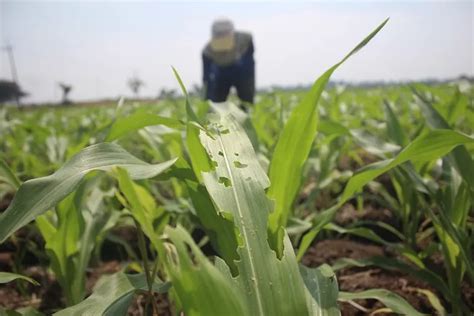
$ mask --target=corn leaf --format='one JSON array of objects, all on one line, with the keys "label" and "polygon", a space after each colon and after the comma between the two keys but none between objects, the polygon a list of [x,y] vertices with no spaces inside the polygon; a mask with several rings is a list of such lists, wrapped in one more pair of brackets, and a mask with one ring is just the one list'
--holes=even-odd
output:
[{"label": "corn leaf", "polygon": [[38,282],[28,277],[21,275],[13,273],[5,272],[0,272],[0,284],[8,283],[15,280],[19,280],[18,279],[27,281],[35,285],[38,285]]},{"label": "corn leaf", "polygon": [[[474,162],[464,145],[455,148],[449,156],[452,161],[455,168],[462,177],[469,185],[469,186],[474,197]],[[412,90],[419,99],[419,102],[416,102],[424,115],[429,126],[434,129],[451,129],[450,125],[426,98],[419,92],[415,89]]]},{"label": "corn leaf", "polygon": [[[228,118],[224,118],[220,123],[213,125],[212,135],[201,135],[201,140],[216,165],[215,171],[203,174],[205,184],[220,212],[232,217],[239,233],[241,245],[238,249],[240,260],[236,263],[239,271],[238,281],[247,290],[249,302],[250,314],[267,315],[276,315],[280,313],[277,302],[285,300],[287,311],[299,314],[304,314],[304,295],[303,288],[297,265],[293,264],[292,271],[286,255],[281,263],[269,247],[266,238],[267,217],[271,209],[270,201],[265,197],[264,190],[269,184],[268,178],[259,165],[250,143],[243,130]],[[274,292],[272,288],[285,289],[280,292]],[[281,278],[274,278],[273,275],[281,275]],[[288,271],[284,274],[280,273],[284,270]],[[300,284],[291,280],[299,280]]]},{"label": "corn leaf", "polygon": [[15,189],[18,189],[21,183],[19,179],[16,176],[13,171],[12,171],[4,160],[0,158],[0,182],[5,182],[11,186]]},{"label": "corn leaf", "polygon": [[[93,293],[86,299],[80,303],[60,311],[54,314],[56,316],[94,316],[98,315],[113,316],[126,315],[129,307],[135,294],[139,291],[143,291],[148,290],[148,287],[145,275],[141,274],[131,275],[120,272],[115,274],[104,276],[100,279],[94,288]],[[164,283],[156,279],[153,284],[153,290],[158,293],[164,293],[170,288],[170,283]]]},{"label": "corn leaf", "polygon": [[[163,249],[160,255],[165,259],[166,269],[171,279],[173,285],[173,289],[180,301],[186,315],[192,316],[197,315],[247,315],[245,305],[244,307],[245,299],[241,291],[235,287],[231,279],[230,272],[224,273],[210,262],[206,256],[202,253],[186,230],[180,226],[176,228],[167,227],[164,232],[172,243],[172,245],[166,245],[166,250]],[[221,265],[226,266],[222,261],[221,259]]]},{"label": "corn leaf", "polygon": [[398,145],[403,146],[406,144],[406,136],[397,117],[392,108],[391,104],[386,100],[384,100],[384,111],[385,117],[387,124],[387,136]]},{"label": "corn leaf", "polygon": [[420,316],[425,315],[420,313],[415,309],[404,299],[400,296],[390,291],[383,289],[373,289],[369,290],[351,293],[345,292],[339,292],[339,300],[344,301],[358,299],[375,299],[380,301],[392,311],[399,314],[406,315]]},{"label": "corn leaf", "polygon": [[338,304],[334,299],[334,297],[338,297],[338,286],[336,277],[330,266],[324,264],[317,268],[310,268],[300,265],[300,271],[307,289],[307,293],[311,296],[308,301],[311,305],[309,307],[310,315],[319,315],[323,316],[340,315]]},{"label": "corn leaf", "polygon": [[432,306],[436,312],[436,316],[443,316],[447,315],[447,313],[438,297],[431,291],[426,289],[416,288],[412,288],[412,290],[416,292],[425,296]]},{"label": "corn leaf", "polygon": [[346,186],[343,193],[339,204],[344,203],[355,193],[366,184],[378,176],[407,161],[432,161],[447,154],[457,146],[465,144],[474,143],[474,139],[461,133],[450,130],[434,130],[416,139],[410,144],[394,158],[374,163],[365,167],[352,176]]},{"label": "corn leaf", "polygon": [[[173,67],[173,71],[180,85],[186,100],[186,114],[187,118],[186,133],[186,144],[194,173],[194,177],[180,177],[186,184],[194,207],[199,220],[210,239],[214,248],[225,261],[234,274],[236,271],[234,261],[238,259],[237,248],[237,239],[234,230],[232,221],[218,213],[206,189],[202,184],[202,173],[211,171],[214,167],[211,160],[208,155],[200,140],[199,135],[205,128],[197,121],[198,119],[190,103],[188,94],[177,71]],[[178,164],[188,169],[186,162],[180,161]]]},{"label": "corn leaf", "polygon": [[242,290],[247,298],[248,315],[284,315],[291,314],[302,315],[309,314],[306,305],[304,285],[288,237],[285,238],[285,246],[283,256],[280,261],[269,246],[267,239],[267,227],[268,215],[273,207],[267,198],[264,191],[269,185],[268,177],[260,166],[250,141],[240,126],[230,117],[225,117],[209,126],[208,133],[200,133],[201,140],[210,157],[214,161],[215,169],[211,172],[204,172],[203,177],[205,185],[217,207],[218,211],[226,217],[233,218],[238,234],[239,246],[237,250],[240,260],[235,262],[239,273],[235,280],[236,285]]},{"label": "corn leaf", "polygon": [[0,215],[0,242],[2,242],[18,229],[27,224],[41,214],[50,209],[63,199],[77,187],[82,179],[88,172],[96,170],[108,171],[115,166],[119,166],[127,170],[133,179],[141,179],[154,177],[168,168],[177,160],[175,159],[159,164],[151,165],[133,156],[118,145],[110,143],[100,143],[86,148],[74,156],[57,171],[52,175],[27,181],[22,184],[16,194],[13,200],[5,212]]},{"label": "corn leaf", "polygon": [[384,26],[388,22],[388,18],[361,42],[347,55],[338,63],[330,68],[320,77],[316,80],[311,89],[301,102],[292,112],[283,130],[280,135],[273,154],[269,171],[269,176],[271,185],[267,192],[269,198],[275,200],[275,211],[270,215],[269,226],[269,230],[271,235],[270,240],[272,244],[272,248],[276,250],[279,256],[281,255],[283,238],[280,227],[285,227],[291,211],[293,202],[299,189],[304,166],[309,154],[318,129],[318,112],[317,108],[321,95],[334,71],[351,56],[367,44]]},{"label": "corn leaf", "polygon": [[166,126],[170,128],[179,128],[184,125],[178,120],[170,118],[164,117],[151,113],[143,111],[138,111],[129,116],[118,118],[111,126],[105,141],[109,142],[117,139],[128,133],[135,131],[148,126],[158,125],[162,125]]}]

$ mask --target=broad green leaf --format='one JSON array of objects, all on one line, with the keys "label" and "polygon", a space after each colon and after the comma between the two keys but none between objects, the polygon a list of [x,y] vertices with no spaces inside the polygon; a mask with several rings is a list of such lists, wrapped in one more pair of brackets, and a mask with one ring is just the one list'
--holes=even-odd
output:
[{"label": "broad green leaf", "polygon": [[293,202],[300,187],[303,170],[306,161],[308,157],[314,140],[316,136],[318,125],[318,105],[320,97],[328,82],[333,72],[352,55],[363,47],[379,32],[388,21],[388,18],[338,63],[330,68],[320,77],[316,80],[311,89],[301,102],[292,112],[278,139],[272,158],[269,171],[269,176],[271,185],[267,193],[269,198],[275,201],[275,211],[270,215],[269,224],[270,240],[272,247],[280,257],[282,250],[282,236],[280,232],[280,227],[285,227],[291,212]]},{"label": "broad green leaf", "polygon": [[320,132],[326,134],[327,136],[332,135],[348,135],[350,132],[350,130],[340,123],[329,120],[325,119],[327,120],[321,120],[318,125],[318,132]]},{"label": "broad green leaf", "polygon": [[431,291],[426,289],[416,288],[412,288],[412,290],[417,292],[423,295],[427,298],[431,305],[433,307],[437,314],[435,315],[439,316],[443,316],[447,315],[446,311],[440,301],[438,297]]},{"label": "broad green leaf", "polygon": [[390,153],[394,154],[400,150],[400,147],[391,143],[388,143],[364,130],[356,129],[350,130],[350,132],[354,140],[368,152],[381,157],[385,157],[386,154]]},{"label": "broad green leaf", "polygon": [[339,307],[337,303],[338,293],[338,286],[336,277],[331,268],[327,265],[323,265],[317,268],[308,268],[301,265],[300,270],[302,276],[308,292],[311,298],[307,301],[311,304],[308,308],[311,315],[332,316],[340,315]]},{"label": "broad green leaf", "polygon": [[15,231],[28,223],[39,215],[50,209],[63,199],[77,187],[82,179],[88,172],[96,170],[108,171],[115,166],[121,167],[127,170],[133,179],[142,179],[154,177],[168,168],[177,160],[175,159],[159,164],[152,165],[142,161],[130,154],[118,145],[110,143],[100,143],[86,148],[72,158],[53,174],[49,176],[35,179],[24,182],[20,187],[6,211],[0,215],[0,242],[2,242]]},{"label": "broad green leaf", "polygon": [[392,108],[391,104],[386,100],[384,100],[384,109],[385,117],[387,124],[387,134],[390,139],[394,141],[397,145],[404,146],[406,143],[406,136],[397,117]]},{"label": "broad green leaf", "polygon": [[0,158],[0,182],[4,181],[5,182],[12,186],[14,189],[18,189],[21,183],[19,179],[16,176],[13,171],[12,171],[4,160]]},{"label": "broad green leaf", "polygon": [[183,123],[175,119],[164,117],[151,113],[143,111],[138,111],[129,116],[118,118],[112,125],[106,138],[105,141],[109,142],[117,139],[128,133],[135,131],[148,126],[159,125],[163,125],[168,127],[177,129],[182,127]]},{"label": "broad green leaf", "polygon": [[[93,293],[86,299],[80,303],[60,311],[54,314],[56,316],[89,316],[104,315],[111,316],[126,315],[128,308],[132,301],[134,295],[139,291],[143,291],[148,290],[146,278],[144,274],[137,274],[133,275],[120,272],[115,274],[104,276],[100,279],[94,288]],[[170,288],[170,283],[163,283],[156,279],[153,285],[153,290],[158,293],[164,293]]]},{"label": "broad green leaf", "polygon": [[234,224],[231,219],[226,218],[218,213],[205,187],[194,181],[186,180],[187,188],[197,215],[200,222],[203,226],[213,246],[217,252],[226,262],[233,273],[236,273],[236,269],[234,261],[238,260],[237,247],[237,240],[235,232]]},{"label": "broad green leaf", "polygon": [[191,157],[191,164],[198,180],[202,182],[201,172],[207,172],[213,168],[212,164],[208,156],[199,139],[200,130],[204,130],[204,127],[203,127],[191,105],[187,91],[177,70],[173,67],[172,69],[177,80],[185,97],[186,115],[187,119],[186,132],[186,144]]},{"label": "broad green leaf", "polygon": [[452,98],[447,105],[448,110],[447,117],[448,123],[452,125],[456,123],[465,119],[465,114],[470,101],[467,95],[462,93],[458,87],[456,87],[455,95]]},{"label": "broad green leaf", "polygon": [[372,230],[370,228],[364,227],[352,227],[350,228],[342,227],[332,223],[330,223],[325,226],[325,229],[335,231],[341,234],[349,234],[365,238],[367,239],[387,246],[391,245],[392,244],[388,242],[383,239],[379,236]]},{"label": "broad green leaf", "polygon": [[[206,256],[202,253],[186,230],[179,225],[177,228],[166,227],[165,233],[173,244],[165,244],[165,246],[160,254],[165,260],[166,268],[173,285],[173,290],[176,294],[183,307],[185,314],[190,316],[197,315],[246,315],[245,298],[240,290],[235,287],[231,279],[230,272],[224,273],[212,264]],[[225,265],[221,259],[221,265]]]},{"label": "broad green leaf", "polygon": [[[188,122],[186,128],[186,144],[194,175],[190,177],[178,177],[186,183],[195,211],[214,248],[225,261],[233,273],[237,273],[234,261],[238,259],[237,248],[237,239],[234,230],[232,221],[218,213],[206,189],[202,184],[202,172],[210,172],[214,167],[210,159],[199,138],[199,134],[204,128],[197,121],[197,117],[191,106],[187,92],[177,71],[173,68],[174,73],[186,98],[186,113]],[[177,163],[184,168],[189,168],[186,162],[181,160]]]},{"label": "broad green leaf", "polygon": [[193,110],[190,102],[188,93],[184,84],[177,70],[173,67],[172,66],[172,70],[177,80],[184,95],[185,95],[186,111],[188,119],[188,122],[195,122],[199,124],[201,124],[202,123],[197,116],[194,110]]},{"label": "broad green leaf", "polygon": [[[454,163],[453,164],[458,172],[465,180],[469,184],[474,197],[474,162],[466,148],[464,146],[460,146],[454,149],[450,156],[450,157]],[[416,103],[420,108],[426,119],[430,127],[434,129],[451,129],[448,122],[442,116],[424,96],[415,89],[412,89],[415,94],[419,99],[420,101]]]},{"label": "broad green leaf", "polygon": [[410,305],[407,301],[397,294],[387,290],[383,289],[372,289],[365,291],[348,293],[350,292],[339,292],[339,300],[344,301],[352,300],[357,299],[375,299],[381,302],[395,313],[402,314],[402,315],[419,316],[426,315],[421,313],[420,313]]},{"label": "broad green leaf", "polygon": [[0,272],[0,284],[8,283],[10,282],[18,279],[27,281],[35,285],[40,285],[36,281],[28,277],[21,275],[13,273],[5,272]]},{"label": "broad green leaf", "polygon": [[319,233],[327,224],[331,222],[337,212],[339,208],[339,204],[332,207],[317,214],[314,220],[313,219],[314,224],[313,228],[304,235],[299,246],[296,259],[299,261],[303,258],[304,254]]},{"label": "broad green leaf", "polygon": [[239,274],[235,279],[236,284],[246,296],[249,315],[304,315],[308,314],[306,303],[304,286],[290,241],[285,237],[284,252],[281,261],[269,246],[267,239],[267,227],[268,215],[272,208],[271,202],[267,198],[264,190],[269,186],[269,180],[259,163],[251,144],[245,133],[232,117],[225,117],[207,127],[208,133],[201,132],[201,140],[215,166],[214,170],[210,172],[203,172],[203,178],[207,189],[217,207],[218,211],[226,217],[233,218],[238,233],[239,245],[237,251],[241,260],[235,262]]},{"label": "broad green leaf", "polygon": [[[160,215],[156,206],[155,202],[150,194],[146,189],[132,181],[126,169],[116,167],[114,170],[113,175],[117,178],[120,190],[125,197],[128,205],[126,205],[131,212],[135,220],[139,223],[141,228],[147,236],[156,249],[159,247],[159,243],[158,239],[161,232],[158,228],[163,229],[167,222],[157,224]],[[167,220],[167,217],[163,219]]]},{"label": "broad green leaf", "polygon": [[351,177],[345,188],[339,203],[341,205],[366,184],[378,176],[407,161],[430,161],[435,160],[447,154],[457,146],[465,144],[474,143],[474,139],[466,135],[450,130],[434,130],[416,139],[404,149],[394,158],[374,163],[363,168]]}]

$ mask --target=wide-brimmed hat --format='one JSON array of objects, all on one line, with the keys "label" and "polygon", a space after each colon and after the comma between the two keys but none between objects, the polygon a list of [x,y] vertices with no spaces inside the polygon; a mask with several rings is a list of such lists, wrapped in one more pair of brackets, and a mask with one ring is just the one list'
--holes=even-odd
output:
[{"label": "wide-brimmed hat", "polygon": [[228,51],[233,49],[235,45],[234,28],[233,24],[230,20],[226,19],[220,19],[215,21],[212,25],[212,38],[210,43],[211,47],[214,51]]}]

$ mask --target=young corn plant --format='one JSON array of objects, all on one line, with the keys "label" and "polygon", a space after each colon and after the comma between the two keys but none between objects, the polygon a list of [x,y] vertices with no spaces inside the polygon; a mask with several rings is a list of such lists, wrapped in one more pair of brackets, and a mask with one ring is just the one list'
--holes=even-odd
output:
[{"label": "young corn plant", "polygon": [[[323,266],[317,269],[310,269],[300,266],[299,270],[288,235],[284,232],[283,256],[280,260],[268,244],[267,224],[272,205],[266,196],[264,190],[269,184],[268,179],[258,162],[250,142],[241,128],[232,117],[226,116],[207,126],[200,134],[200,139],[214,168],[206,172],[202,172],[203,181],[220,214],[224,217],[233,219],[239,244],[238,249],[239,260],[234,262],[237,268],[237,275],[233,276],[229,267],[218,257],[215,262],[216,271],[212,268],[183,229],[170,229],[168,237],[175,247],[168,256],[167,267],[175,290],[183,307],[186,314],[202,309],[198,314],[218,314],[213,306],[201,307],[199,303],[210,293],[189,293],[190,283],[180,282],[181,278],[186,280],[194,275],[197,281],[201,277],[192,272],[203,265],[206,274],[213,274],[214,282],[235,284],[228,289],[234,289],[234,302],[228,305],[238,309],[220,310],[232,315],[249,314],[274,315],[297,314],[322,315],[338,315],[337,300],[345,297],[338,295],[337,282],[329,266]],[[385,304],[390,297],[395,304],[388,303],[393,310],[414,315],[419,313],[399,297],[385,291],[378,290],[373,292],[351,294],[380,299]],[[285,305],[277,303],[285,297]],[[191,256],[186,252],[191,247]]]},{"label": "young corn plant", "polygon": [[[394,172],[394,181],[398,181],[400,205],[409,205],[404,216],[413,219],[423,215],[430,220],[433,226],[432,232],[436,233],[443,253],[446,268],[447,282],[426,266],[421,255],[417,254],[411,242],[403,247],[394,247],[414,264],[410,265],[395,259],[375,258],[364,260],[343,260],[336,265],[337,269],[350,265],[364,266],[373,264],[384,268],[401,270],[425,281],[437,289],[450,304],[453,315],[464,315],[468,310],[466,304],[462,301],[460,287],[466,273],[472,282],[472,262],[469,258],[471,246],[469,237],[470,231],[467,224],[468,215],[472,207],[472,173],[461,174],[455,166],[467,166],[468,171],[473,165],[470,155],[464,145],[474,144],[474,138],[452,130],[435,109],[425,102],[423,111],[428,120],[428,124],[434,127],[432,131],[427,131],[410,143],[396,157],[375,163],[361,169],[351,177],[337,205],[316,218],[314,228],[304,236],[299,252],[300,257],[323,226],[333,215],[335,211],[365,185],[383,173],[390,171]],[[433,162],[443,157],[444,182],[448,185],[439,187],[427,184],[419,173],[421,168],[415,168]],[[418,226],[412,227],[412,223],[405,222],[405,232],[410,232],[406,239],[416,241]],[[375,239],[364,232],[364,237],[380,242],[381,238]],[[403,201],[406,196],[409,201]],[[360,235],[360,230],[356,232]]]},{"label": "young corn plant", "polygon": [[[154,165],[144,162],[133,156],[118,145],[111,143],[100,143],[86,148],[77,154],[57,171],[52,175],[27,181],[20,185],[10,205],[0,216],[0,242],[4,241],[17,230],[37,218],[37,224],[46,242],[46,248],[50,256],[52,268],[65,293],[67,304],[71,305],[79,303],[85,296],[85,271],[98,236],[108,228],[110,219],[114,217],[111,213],[100,210],[100,201],[87,201],[86,196],[92,189],[92,198],[96,194],[103,195],[94,188],[87,188],[91,180],[82,181],[87,174],[93,171],[111,171],[118,166],[128,171],[133,179],[145,179],[153,177],[161,173],[175,163],[176,159]],[[140,289],[146,276],[135,276],[129,279],[126,275],[118,279],[133,282],[132,290]],[[56,224],[50,218],[40,216],[58,205]],[[161,289],[167,287],[162,282],[155,285]]]},{"label": "young corn plant", "polygon": [[83,300],[85,296],[86,270],[95,247],[99,245],[107,232],[111,228],[117,223],[120,213],[112,209],[107,210],[103,199],[111,193],[103,192],[99,187],[101,176],[96,176],[82,182],[76,190],[56,206],[56,214],[50,212],[40,216],[36,220],[36,224],[42,236],[46,243],[45,247],[50,260],[52,269],[65,294],[66,302],[68,306],[76,304]]}]

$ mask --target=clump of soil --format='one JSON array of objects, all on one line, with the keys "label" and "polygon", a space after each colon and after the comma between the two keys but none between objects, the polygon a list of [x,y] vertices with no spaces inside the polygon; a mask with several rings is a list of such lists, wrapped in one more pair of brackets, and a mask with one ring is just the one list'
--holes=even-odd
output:
[{"label": "clump of soil", "polygon": [[395,221],[394,216],[391,211],[385,208],[375,208],[370,205],[366,205],[363,210],[357,210],[351,203],[346,203],[336,214],[335,219],[335,223],[342,226],[346,226],[355,223],[359,221],[372,221],[377,222],[377,221],[386,223],[391,224]]},{"label": "clump of soil", "polygon": [[[172,316],[173,314],[172,312],[173,308],[171,303],[166,293],[161,294],[155,293],[154,296],[157,303],[158,311],[158,315],[163,316]],[[145,315],[146,296],[140,294],[136,299],[131,305],[128,310],[128,316],[140,316]]]}]

